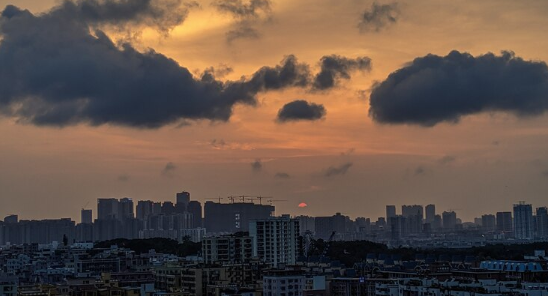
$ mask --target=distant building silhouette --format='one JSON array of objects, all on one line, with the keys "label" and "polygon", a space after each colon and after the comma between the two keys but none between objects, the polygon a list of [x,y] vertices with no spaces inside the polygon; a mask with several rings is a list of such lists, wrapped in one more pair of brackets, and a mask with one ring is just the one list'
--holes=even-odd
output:
[{"label": "distant building silhouette", "polygon": [[386,220],[389,221],[391,217],[397,216],[396,215],[396,206],[394,205],[387,205],[386,208]]},{"label": "distant building silhouette", "polygon": [[84,224],[92,224],[93,220],[92,214],[92,210],[90,209],[82,209],[81,212],[81,223]]},{"label": "distant building silhouette", "polygon": [[514,214],[514,232],[515,238],[520,239],[533,239],[533,232],[534,226],[533,222],[532,205],[530,204],[526,204],[523,202],[518,203],[520,204],[515,204],[513,208]]}]

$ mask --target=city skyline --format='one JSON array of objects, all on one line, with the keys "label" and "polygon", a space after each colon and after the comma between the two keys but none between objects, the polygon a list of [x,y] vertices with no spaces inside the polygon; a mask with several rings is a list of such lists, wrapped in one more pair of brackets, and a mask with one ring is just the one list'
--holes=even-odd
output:
[{"label": "city skyline", "polygon": [[193,193],[193,199],[201,202],[231,195],[264,195],[288,201],[276,203],[276,212],[294,215],[327,216],[338,212],[351,217],[385,217],[385,205],[397,205],[435,204],[438,213],[453,209],[466,221],[511,209],[520,201],[544,207],[548,191],[548,67],[547,2],[537,0],[517,1],[503,0],[444,2],[437,1],[263,0],[140,1],[130,8],[125,1],[0,0],[0,218],[14,213],[25,219],[69,217],[78,222],[81,208],[88,208],[99,197],[158,201],[172,200],[173,193],[183,189]]}]

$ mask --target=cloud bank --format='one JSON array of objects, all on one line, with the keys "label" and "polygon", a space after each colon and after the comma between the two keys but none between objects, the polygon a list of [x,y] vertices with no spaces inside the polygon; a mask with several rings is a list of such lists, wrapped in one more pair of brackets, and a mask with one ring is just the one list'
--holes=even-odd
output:
[{"label": "cloud bank", "polygon": [[64,126],[82,123],[93,125],[109,124],[141,128],[156,128],[187,119],[192,120],[206,119],[216,121],[226,121],[230,118],[234,104],[256,105],[256,93],[290,87],[304,87],[309,84],[310,74],[307,65],[298,63],[294,56],[287,56],[279,66],[262,68],[248,78],[237,81],[222,82],[215,79],[213,73],[206,71],[201,78],[194,78],[189,70],[171,59],[152,50],[140,52],[127,43],[118,45],[94,24],[104,24],[142,21],[146,24],[151,22],[162,28],[168,28],[173,22],[164,23],[160,19],[156,22],[148,21],[152,16],[165,17],[163,13],[121,13],[122,7],[135,5],[133,1],[92,1],[95,13],[86,12],[94,17],[79,18],[79,13],[72,15],[72,11],[88,2],[67,2],[47,13],[36,16],[25,10],[21,10],[13,6],[7,6],[0,16],[0,65],[0,113],[23,122],[47,126]]},{"label": "cloud bank", "polygon": [[442,122],[458,122],[463,116],[487,112],[504,112],[514,114],[520,117],[527,117],[541,115],[548,109],[548,68],[546,63],[538,61],[527,61],[506,50],[500,56],[489,53],[475,57],[467,53],[452,51],[446,56],[439,56],[431,54],[416,59],[404,67],[390,74],[387,79],[374,86],[370,98],[370,115],[376,122],[394,124],[413,124],[430,127]]}]

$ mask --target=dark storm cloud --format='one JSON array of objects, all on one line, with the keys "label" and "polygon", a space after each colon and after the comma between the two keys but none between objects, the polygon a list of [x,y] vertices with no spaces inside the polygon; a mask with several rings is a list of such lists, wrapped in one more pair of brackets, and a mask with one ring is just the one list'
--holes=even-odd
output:
[{"label": "dark storm cloud", "polygon": [[354,163],[349,162],[338,166],[332,166],[327,169],[324,176],[329,177],[340,175],[345,175],[353,164]]},{"label": "dark storm cloud", "polygon": [[351,79],[350,73],[354,71],[371,71],[371,59],[367,57],[359,57],[355,59],[352,59],[336,55],[323,56],[320,62],[321,68],[320,72],[315,77],[313,87],[318,90],[323,90],[331,88],[337,85],[338,81],[342,79]]},{"label": "dark storm cloud", "polygon": [[439,159],[438,160],[439,163],[444,165],[447,164],[451,163],[455,161],[456,161],[456,157],[451,155],[447,155]]},{"label": "dark storm cloud", "polygon": [[385,4],[379,4],[375,2],[371,5],[371,9],[364,12],[361,16],[358,26],[361,32],[366,32],[371,31],[378,32],[387,27],[391,25],[396,23],[399,17],[400,13],[397,3]]},{"label": "dark storm cloud", "polygon": [[[0,97],[0,114],[37,125],[64,126],[82,123],[93,125],[109,124],[143,128],[157,128],[168,124],[190,120],[206,119],[216,121],[226,121],[230,118],[234,104],[255,105],[257,92],[293,87],[305,87],[309,85],[310,75],[307,65],[298,63],[294,56],[287,56],[279,66],[262,68],[248,78],[225,82],[218,81],[211,73],[205,73],[197,80],[188,70],[173,60],[152,50],[140,53],[129,44],[117,45],[104,33],[93,25],[103,17],[106,23],[113,23],[115,13],[106,12],[112,3],[130,5],[131,1],[98,1],[101,13],[89,22],[78,13],[72,17],[66,7],[79,7],[80,3],[64,4],[45,14],[35,15],[12,6],[6,7],[0,18]],[[124,18],[119,18],[119,22],[130,18],[130,14]]]},{"label": "dark storm cloud", "polygon": [[259,159],[255,160],[255,161],[251,163],[252,170],[255,172],[259,172],[261,171],[263,166],[261,161],[262,160]]},{"label": "dark storm cloud", "polygon": [[278,112],[277,121],[283,123],[283,122],[294,121],[306,120],[311,121],[318,120],[324,117],[326,113],[324,106],[320,104],[310,103],[304,100],[296,100],[291,102],[284,105]]},{"label": "dark storm cloud", "polygon": [[290,177],[290,175],[286,173],[282,172],[279,172],[275,174],[275,178],[282,179],[289,179]]},{"label": "dark storm cloud", "polygon": [[183,4],[181,0],[79,0],[75,1],[64,1],[60,6],[50,13],[50,17],[77,20],[91,24],[105,24],[117,26],[129,24],[130,25],[143,25],[155,28],[161,31],[166,32],[180,24],[186,19],[189,7],[198,5],[195,2]]},{"label": "dark storm cloud", "polygon": [[486,112],[507,112],[522,117],[528,117],[543,114],[548,108],[548,68],[546,63],[538,61],[526,61],[510,52],[504,52],[499,56],[490,53],[475,57],[467,53],[453,51],[444,57],[430,54],[424,57],[417,58],[411,63],[389,75],[388,78],[374,87],[370,97],[370,116],[379,123],[405,124],[416,124],[424,126],[433,126],[444,121],[456,123],[462,116]]},{"label": "dark storm cloud", "polygon": [[163,176],[172,177],[174,172],[177,168],[177,166],[172,162],[168,162],[165,166],[161,172],[161,173]]},{"label": "dark storm cloud", "polygon": [[233,24],[233,28],[226,33],[227,42],[230,43],[235,40],[243,38],[256,39],[260,37],[260,33],[255,27],[261,23],[267,21],[272,17],[271,4],[271,0],[252,0],[248,1],[236,0],[216,0],[213,4],[219,11],[230,15],[235,19],[235,23]]}]

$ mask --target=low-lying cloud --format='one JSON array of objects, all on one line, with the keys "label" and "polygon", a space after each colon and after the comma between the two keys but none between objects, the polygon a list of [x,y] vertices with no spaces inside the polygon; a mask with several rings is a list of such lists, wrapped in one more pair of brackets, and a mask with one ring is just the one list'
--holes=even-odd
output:
[{"label": "low-lying cloud", "polygon": [[301,120],[312,121],[322,119],[326,113],[325,107],[323,105],[310,102],[310,103],[304,100],[296,100],[291,102],[284,105],[278,112],[277,117],[277,121],[281,123],[293,121],[303,121]]},{"label": "low-lying cloud", "polygon": [[457,123],[463,116],[487,112],[504,112],[514,114],[520,117],[528,117],[542,115],[548,108],[548,68],[545,62],[537,61],[527,61],[517,56],[512,52],[505,51],[500,55],[489,53],[475,57],[467,53],[452,51],[446,56],[439,56],[431,54],[416,59],[404,67],[390,74],[387,79],[374,86],[370,98],[370,115],[376,122],[394,124],[414,124],[429,127],[442,122]]}]

